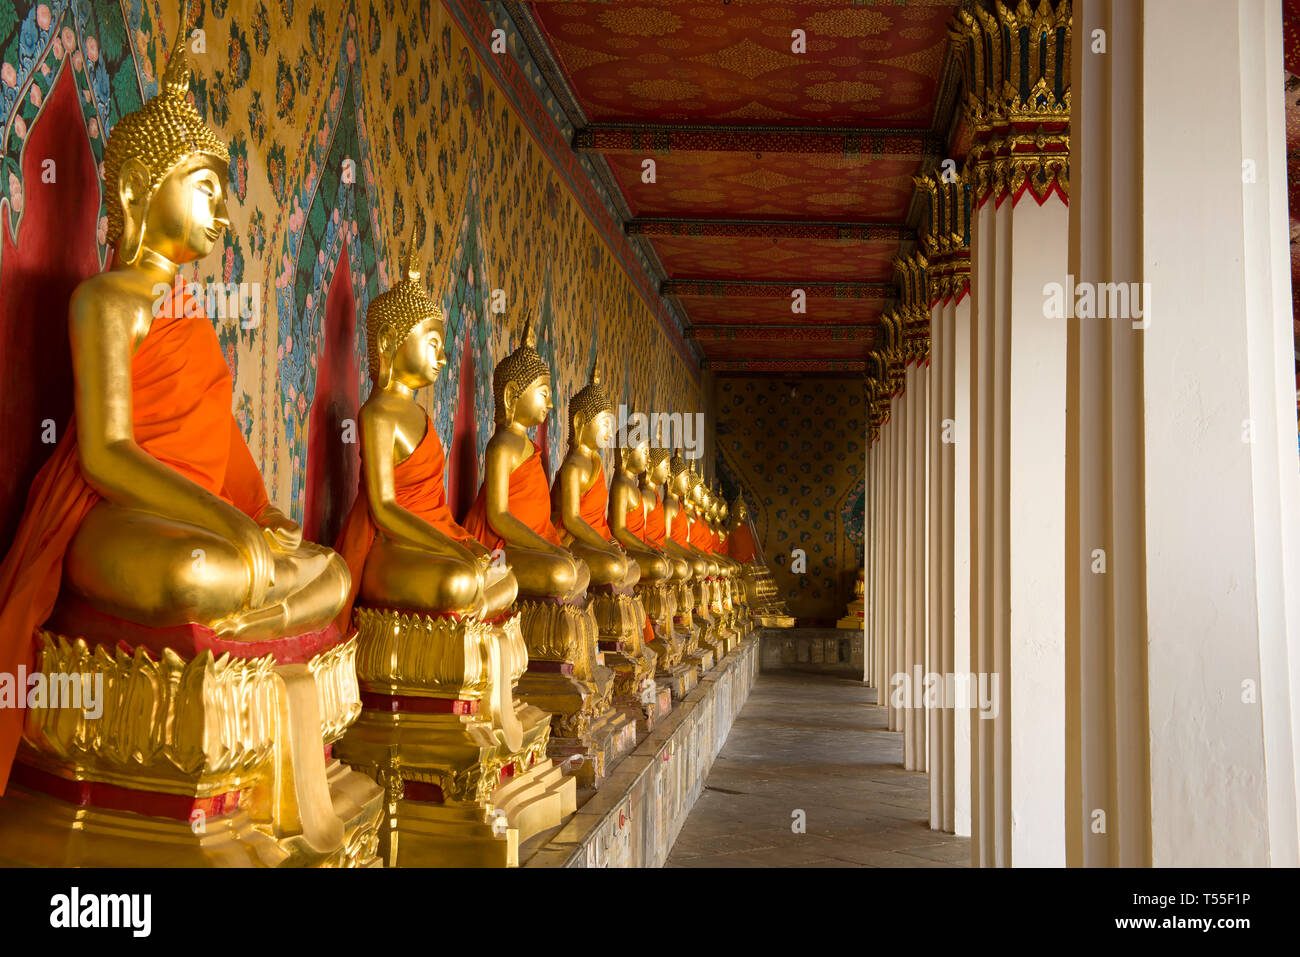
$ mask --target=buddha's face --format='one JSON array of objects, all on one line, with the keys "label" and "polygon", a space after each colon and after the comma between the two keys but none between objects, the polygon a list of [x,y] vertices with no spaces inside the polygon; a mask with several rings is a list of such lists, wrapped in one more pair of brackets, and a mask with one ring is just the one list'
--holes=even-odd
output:
[{"label": "buddha's face", "polygon": [[634,475],[640,474],[647,469],[649,450],[648,442],[627,448],[625,452],[624,461],[626,469]]},{"label": "buddha's face", "polygon": [[748,513],[747,506],[743,501],[737,504],[735,515],[738,522],[745,522],[748,518]]},{"label": "buddha's face", "polygon": [[393,378],[413,387],[420,388],[435,381],[439,372],[447,363],[444,345],[444,323],[438,316],[430,316],[413,327],[396,350],[392,360],[393,366]]},{"label": "buddha's face", "polygon": [[526,428],[530,428],[542,424],[553,407],[551,399],[551,382],[549,376],[540,376],[521,391],[514,405],[514,421]]},{"label": "buddha's face", "polygon": [[670,472],[670,464],[669,459],[665,458],[649,470],[647,474],[649,480],[653,485],[658,486],[663,485],[668,479]]},{"label": "buddha's face", "polygon": [[672,478],[671,489],[674,494],[685,503],[689,504],[688,485],[689,487],[689,473],[682,471]]},{"label": "buddha's face", "polygon": [[612,413],[607,411],[602,411],[589,422],[584,425],[579,433],[579,441],[584,445],[590,448],[609,448],[614,434],[614,417]]},{"label": "buddha's face", "polygon": [[[230,225],[226,203],[228,169],[225,163],[208,154],[195,154],[177,163],[149,199],[144,224],[142,244],[176,263],[191,262],[207,256]],[[135,203],[128,203],[127,218],[136,215]],[[137,174],[144,166],[137,164]]]}]

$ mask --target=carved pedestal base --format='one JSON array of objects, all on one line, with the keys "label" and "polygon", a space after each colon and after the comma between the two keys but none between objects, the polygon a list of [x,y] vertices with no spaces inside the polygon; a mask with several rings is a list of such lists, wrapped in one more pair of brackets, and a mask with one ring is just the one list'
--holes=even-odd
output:
[{"label": "carved pedestal base", "polygon": [[379,837],[379,853],[388,866],[517,866],[519,846],[540,831],[559,825],[576,807],[575,786],[547,756],[551,716],[513,696],[514,685],[528,663],[516,617],[495,624],[358,606],[354,616],[358,632],[357,668],[363,711],[336,749],[340,757],[384,786],[388,810]]},{"label": "carved pedestal base", "polygon": [[598,651],[598,628],[592,609],[552,601],[521,598],[517,603],[519,622],[528,654],[528,668],[519,680],[518,693],[524,700],[551,715],[551,738],[546,752],[555,759],[571,762],[579,787],[598,788],[617,761],[635,746],[636,722],[614,707],[615,672],[604,664],[602,653]]},{"label": "carved pedestal base", "polygon": [[638,595],[603,589],[591,591],[589,605],[597,621],[599,646],[606,664],[614,670],[615,680],[614,706],[636,721],[638,734],[648,734],[659,715],[654,677],[658,656],[645,639],[648,616]]},{"label": "carved pedestal base", "polygon": [[326,647],[304,661],[293,660],[294,638],[258,644],[272,652],[255,658],[216,657],[207,649],[187,660],[168,647],[157,658],[140,646],[133,653],[106,633],[92,646],[41,631],[39,667],[48,688],[103,685],[90,714],[84,701],[49,701],[27,709],[22,743],[6,795],[0,799],[0,864],[46,866],[375,866],[382,797],[379,787],[333,758],[330,749],[360,711],[355,671],[356,639]]},{"label": "carved pedestal base", "polygon": [[673,701],[679,701],[695,687],[699,676],[698,669],[691,663],[683,661],[688,649],[689,633],[674,626],[677,586],[668,582],[654,582],[637,586],[637,590],[650,621],[654,637],[649,643],[657,655],[655,680],[657,685],[668,688]]}]

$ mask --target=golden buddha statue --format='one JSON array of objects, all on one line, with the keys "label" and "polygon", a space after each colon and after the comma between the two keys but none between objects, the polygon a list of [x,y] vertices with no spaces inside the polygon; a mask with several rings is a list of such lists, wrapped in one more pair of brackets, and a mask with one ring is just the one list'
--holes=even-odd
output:
[{"label": "golden buddha statue", "polygon": [[[500,548],[519,584],[515,606],[529,662],[518,686],[519,695],[551,715],[552,731],[547,753],[558,758],[582,758],[578,771],[579,786],[598,787],[616,760],[635,744],[636,725],[613,709],[614,673],[603,661],[598,648],[598,624],[585,596],[592,573],[587,563],[564,547],[560,533],[551,520],[551,495],[539,448],[526,431],[543,423],[552,408],[550,369],[538,353],[531,323],[525,323],[522,345],[499,362],[493,372],[496,428],[485,450],[484,479],[463,527],[494,553]],[[611,572],[611,563],[600,566],[603,573]],[[625,564],[618,575],[627,576]]]},{"label": "golden buddha statue", "polygon": [[614,428],[613,405],[602,385],[599,367],[594,365],[589,383],[575,394],[569,404],[569,447],[552,486],[553,520],[561,527],[564,544],[590,567],[589,603],[599,627],[599,642],[606,662],[615,672],[615,703],[637,719],[639,731],[649,731],[659,711],[654,689],[655,652],[646,644],[648,623],[643,606],[632,590],[640,578],[640,567],[613,535],[607,517],[610,499],[600,450],[611,446]]},{"label": "golden buddha statue", "polygon": [[766,627],[793,627],[795,620],[787,612],[783,603],[776,599],[778,589],[760,549],[743,493],[739,493],[732,504],[728,540],[728,554],[740,565],[740,575],[750,612],[757,624]]},{"label": "golden buddha statue", "polygon": [[611,445],[614,428],[613,406],[601,384],[600,370],[595,366],[587,385],[571,398],[569,414],[569,447],[552,486],[552,522],[562,529],[563,543],[576,558],[583,560],[590,567],[590,587],[611,586],[630,588],[639,580],[640,570],[635,559],[631,559],[613,536],[606,517],[608,493],[600,450]]},{"label": "golden buddha statue", "polygon": [[679,592],[678,611],[690,635],[686,657],[693,659],[703,674],[721,659],[720,650],[717,646],[718,626],[709,607],[708,594],[709,568],[707,558],[691,544],[693,533],[694,512],[691,497],[698,477],[679,452],[674,452],[669,463],[670,478],[665,495],[665,514],[668,531],[666,547],[670,555],[683,560],[690,571]]},{"label": "golden buddha statue", "polygon": [[512,697],[528,661],[515,616],[507,614],[517,594],[516,576],[450,515],[443,477],[446,457],[428,412],[415,401],[417,391],[432,384],[446,363],[444,315],[419,283],[413,236],[395,285],[370,303],[365,321],[373,391],[359,412],[362,461],[360,489],[336,544],[355,583],[339,622],[351,623],[354,600],[364,712],[336,749],[341,758],[386,785],[391,809],[380,835],[380,853],[393,865],[512,866],[518,864],[518,846],[537,832],[556,825],[576,807],[575,783],[546,757],[551,715]]},{"label": "golden buddha statue", "polygon": [[[228,149],[188,102],[188,46],[184,37],[173,50],[155,98],[115,123],[103,156],[109,239],[116,244],[113,267],[82,282],[72,294],[69,321],[75,385],[75,421],[36,478],[18,534],[0,572],[0,670],[29,663],[39,644],[44,669],[104,670],[113,694],[98,720],[63,722],[42,708],[27,712],[16,779],[20,787],[57,795],[57,780],[99,783],[134,790],[139,808],[176,808],[157,795],[189,800],[211,820],[212,840],[182,821],[45,802],[6,802],[0,813],[0,844],[15,856],[53,854],[54,863],[356,864],[372,862],[381,792],[326,753],[357,713],[354,642],[342,643],[332,623],[347,597],[350,576],[340,556],[302,539],[302,529],[273,506],[232,411],[232,378],[213,326],[179,278],[179,269],[208,255],[228,227]],[[24,712],[9,710],[0,719],[0,785],[15,753]],[[137,702],[148,698],[159,707],[142,714]],[[159,683],[176,690],[159,700]]]},{"label": "golden buddha statue", "polygon": [[[693,674],[693,669],[679,665],[686,646],[673,631],[674,594],[670,586],[675,567],[663,550],[664,528],[662,504],[652,482],[647,490],[640,484],[649,472],[651,449],[647,438],[638,443],[619,447],[619,465],[610,484],[609,525],[614,536],[641,568],[641,578],[635,590],[647,617],[647,642],[655,653],[657,683],[666,683],[672,696],[679,698],[687,694],[694,683],[684,675]],[[667,452],[663,451],[658,470],[667,475]],[[656,534],[658,544],[651,539]]]}]

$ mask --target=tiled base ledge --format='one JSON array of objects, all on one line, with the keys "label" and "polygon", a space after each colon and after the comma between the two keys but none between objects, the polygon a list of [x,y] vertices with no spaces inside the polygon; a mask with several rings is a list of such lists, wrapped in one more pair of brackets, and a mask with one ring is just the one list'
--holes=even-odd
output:
[{"label": "tiled base ledge", "polygon": [[600,788],[554,836],[521,864],[526,867],[662,867],[690,811],[702,791],[707,775],[752,687],[759,670],[759,644],[756,633],[708,673],[632,753],[621,761]]}]

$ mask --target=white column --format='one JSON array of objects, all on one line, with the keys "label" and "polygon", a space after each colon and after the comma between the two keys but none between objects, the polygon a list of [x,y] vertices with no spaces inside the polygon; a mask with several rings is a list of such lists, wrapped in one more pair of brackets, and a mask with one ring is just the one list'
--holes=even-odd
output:
[{"label": "white column", "polygon": [[924,668],[924,652],[922,646],[924,603],[923,527],[925,484],[925,454],[922,437],[925,414],[925,397],[922,390],[922,371],[919,366],[909,361],[905,373],[905,392],[902,400],[906,413],[905,440],[905,462],[906,484],[903,514],[905,529],[903,554],[904,626],[901,636],[903,669],[911,694],[904,712],[904,769],[915,770],[924,769],[923,743],[924,701],[919,699],[916,675]]},{"label": "white column", "polygon": [[[1300,467],[1296,444],[1282,89],[1281,11],[1278,0],[1082,0],[1076,16],[1085,30],[1110,24],[1111,54],[1074,59],[1080,90],[1101,92],[1084,109],[1080,154],[1082,206],[1072,227],[1080,281],[1144,282],[1145,330],[1111,320],[1079,320],[1070,344],[1081,409],[1070,434],[1079,489],[1070,502],[1074,544],[1082,551],[1093,528],[1115,535],[1110,591],[1098,595],[1081,572],[1071,626],[1071,709],[1077,737],[1069,738],[1071,854],[1081,864],[1141,861],[1149,832],[1149,862],[1157,866],[1294,866],[1300,862],[1297,832],[1297,707],[1300,684]],[[1086,495],[1089,444],[1122,413],[1140,425],[1129,443],[1116,436],[1104,446],[1110,480],[1121,493],[1111,514]],[[1111,652],[1095,610],[1128,612],[1118,582],[1142,579],[1138,637],[1114,631],[1114,666],[1096,667],[1097,656]],[[1189,101],[1171,71],[1195,63],[1198,96]],[[1119,721],[1115,711],[1136,706],[1147,710],[1147,723]],[[1095,801],[1107,815],[1107,831],[1097,835]],[[1141,800],[1141,763],[1148,767],[1147,801]]]},{"label": "white column", "polygon": [[[891,421],[894,465],[893,472],[894,496],[892,559],[893,577],[891,584],[890,671],[891,681],[896,681],[905,670],[905,652],[904,647],[906,599],[905,580],[906,571],[905,552],[907,525],[906,520],[908,496],[906,461],[906,444],[908,409],[905,394],[894,398],[893,409],[894,415]],[[904,714],[902,708],[894,707],[891,699],[889,731],[904,731]]]},{"label": "white column", "polygon": [[[994,672],[992,648],[992,500],[991,493],[992,415],[992,348],[994,268],[994,205],[990,201],[972,211],[970,346],[970,529],[971,542],[970,623],[970,663],[977,677]],[[994,720],[981,718],[973,711],[971,761],[972,865],[993,866],[995,858],[994,769],[993,748]]]},{"label": "white column", "polygon": [[[931,308],[930,393],[929,570],[929,670],[943,677],[952,672],[953,649],[952,590],[952,486],[953,446],[945,438],[946,424],[952,420],[951,386],[951,303],[937,302]],[[953,830],[953,701],[941,700],[939,709],[928,709],[931,828],[944,831]]]},{"label": "white column", "polygon": [[1068,208],[1053,194],[1041,207],[1030,194],[1024,194],[1011,211],[1009,381],[1008,551],[1009,619],[1007,624],[1010,669],[1002,673],[1004,704],[1010,691],[1011,860],[1018,866],[1061,866],[1065,865],[1064,790],[1064,561],[1066,325],[1061,319],[1045,317],[1043,288],[1046,282],[1062,282],[1067,271]]},{"label": "white column", "polygon": [[[952,564],[952,594],[951,625],[952,669],[955,675],[969,675],[972,671],[971,646],[971,385],[971,299],[964,293],[956,303],[947,307],[950,312],[946,327],[951,333],[946,372],[950,382],[951,414],[954,423],[950,498],[952,535],[950,549]],[[954,708],[952,743],[953,831],[966,837],[971,834],[971,799],[972,737],[971,710]]]}]

